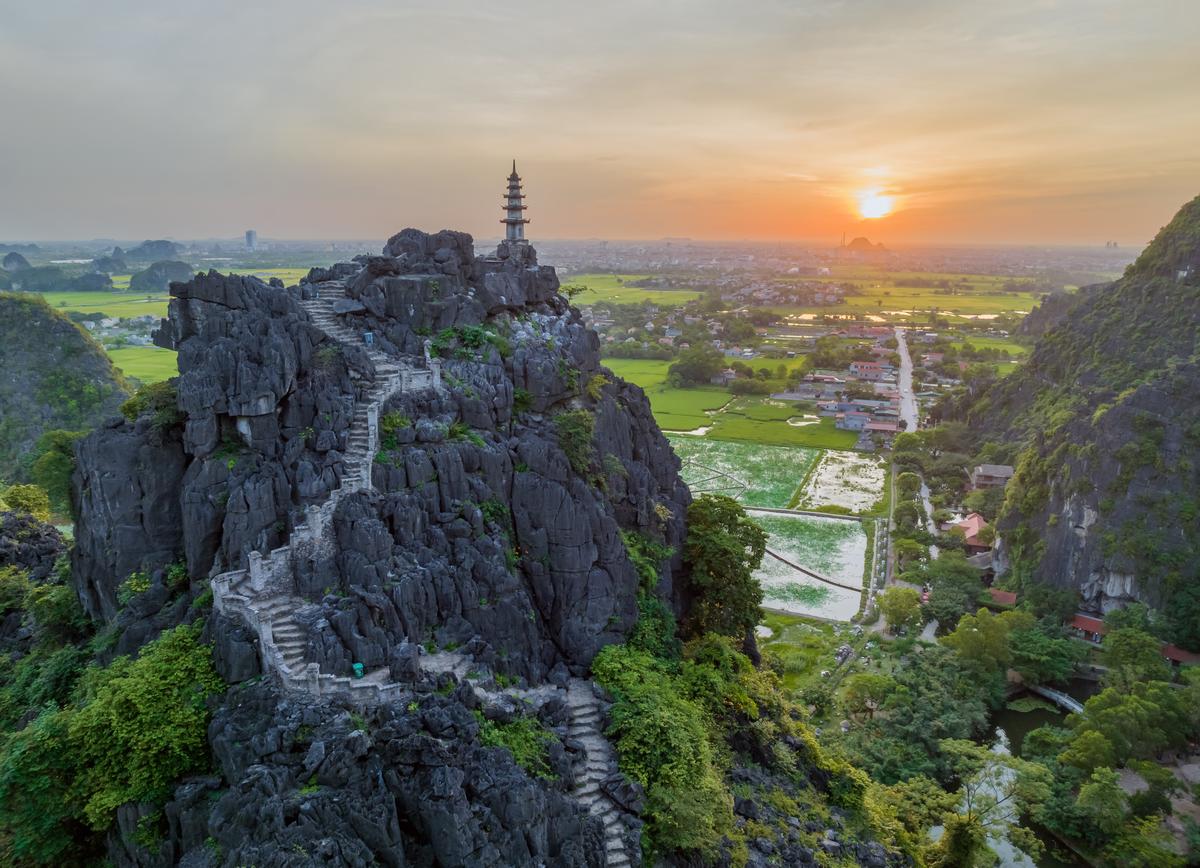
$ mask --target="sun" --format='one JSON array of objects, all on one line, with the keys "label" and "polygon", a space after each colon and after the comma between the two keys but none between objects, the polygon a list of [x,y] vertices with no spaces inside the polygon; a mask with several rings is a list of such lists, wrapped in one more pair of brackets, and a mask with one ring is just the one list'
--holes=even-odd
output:
[{"label": "sun", "polygon": [[892,211],[893,205],[893,197],[883,194],[882,189],[877,187],[863,190],[857,194],[858,210],[863,219],[875,219],[884,217]]}]

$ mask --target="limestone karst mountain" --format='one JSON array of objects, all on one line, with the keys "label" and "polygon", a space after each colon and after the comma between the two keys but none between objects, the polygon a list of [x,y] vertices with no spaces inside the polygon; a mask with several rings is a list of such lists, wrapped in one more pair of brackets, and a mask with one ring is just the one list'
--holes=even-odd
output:
[{"label": "limestone karst mountain", "polygon": [[[0,684],[0,851],[36,864],[193,865],[535,865],[597,868],[654,862],[682,865],[853,863],[876,868],[911,865],[900,827],[865,807],[866,776],[823,748],[770,669],[756,669],[731,637],[693,630],[677,641],[673,615],[685,624],[697,594],[686,557],[689,493],[643,393],[600,367],[597,340],[526,243],[505,243],[491,256],[476,256],[469,235],[405,230],[382,253],[312,271],[297,287],[211,273],[172,285],[170,311],[155,339],[179,351],[179,378],[140,390],[117,417],[80,441],[71,491],[78,520],[69,571],[62,561],[43,577],[4,579],[4,633],[29,652]],[[50,532],[43,561],[59,551]]]},{"label": "limestone karst mountain", "polygon": [[[1173,619],[1200,620],[1200,537],[1195,496],[1200,484],[1200,384],[1196,342],[1200,329],[1200,200],[1186,204],[1119,281],[1082,290],[1077,297],[1059,299],[1041,318],[1044,331],[1027,363],[965,407],[964,415],[1018,470],[1009,489],[1000,531],[1004,549],[1016,570],[1039,581],[1081,591],[1086,607],[1099,612],[1136,599],[1161,608]],[[1193,630],[1192,644],[1200,644],[1200,630]]]},{"label": "limestone karst mountain", "polygon": [[127,385],[104,351],[85,330],[45,303],[37,294],[0,294],[0,407],[0,464],[12,477],[23,477],[27,458],[44,432],[55,429],[79,430],[92,427],[113,414],[128,396]]}]

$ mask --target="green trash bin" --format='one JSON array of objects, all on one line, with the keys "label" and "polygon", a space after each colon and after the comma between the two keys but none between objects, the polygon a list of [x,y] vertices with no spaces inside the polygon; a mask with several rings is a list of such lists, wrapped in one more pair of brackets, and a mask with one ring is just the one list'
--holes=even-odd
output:
[{"label": "green trash bin", "polygon": [[356,662],[352,664],[353,678],[360,679],[364,677],[364,667],[362,663]]}]

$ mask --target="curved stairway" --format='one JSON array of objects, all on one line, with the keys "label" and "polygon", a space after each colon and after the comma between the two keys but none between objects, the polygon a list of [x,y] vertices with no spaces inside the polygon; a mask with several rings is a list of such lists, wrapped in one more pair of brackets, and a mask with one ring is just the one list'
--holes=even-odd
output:
[{"label": "curved stairway", "polygon": [[[284,688],[326,698],[336,698],[361,706],[400,701],[411,693],[411,685],[391,681],[386,666],[357,679],[321,673],[316,663],[305,663],[305,629],[295,617],[296,611],[310,604],[295,593],[294,564],[332,549],[331,522],[336,507],[346,495],[371,488],[371,467],[379,447],[379,413],[385,402],[396,392],[441,387],[440,360],[431,359],[427,370],[400,363],[362,342],[362,336],[338,321],[331,304],[345,296],[342,283],[316,284],[316,297],[299,302],[314,324],[340,344],[361,346],[375,366],[376,378],[356,408],[343,458],[347,469],[340,485],[321,506],[308,506],[305,520],[294,528],[289,543],[266,554],[250,552],[247,568],[217,574],[211,578],[215,607],[222,615],[240,619],[256,633],[265,670],[276,672]],[[617,770],[614,754],[600,729],[601,707],[590,680],[571,679],[565,691],[569,712],[568,735],[585,746],[584,772],[571,794],[591,815],[601,819],[604,831],[606,868],[624,868],[641,859],[628,851],[619,806],[602,790],[603,781]],[[421,670],[432,675],[450,671],[462,682],[468,675],[472,660],[459,652],[440,652],[419,657]],[[527,690],[507,689],[497,693],[520,699],[562,691],[547,685]],[[477,687],[475,691],[486,698],[498,695]]]},{"label": "curved stairway", "polygon": [[618,806],[602,789],[602,783],[618,768],[609,743],[603,736],[600,728],[601,708],[590,681],[572,678],[567,687],[567,703],[570,710],[568,732],[569,736],[584,745],[586,757],[585,773],[571,794],[594,816],[600,818],[603,824],[606,847],[606,868],[623,868],[632,864],[625,842],[625,829]]}]

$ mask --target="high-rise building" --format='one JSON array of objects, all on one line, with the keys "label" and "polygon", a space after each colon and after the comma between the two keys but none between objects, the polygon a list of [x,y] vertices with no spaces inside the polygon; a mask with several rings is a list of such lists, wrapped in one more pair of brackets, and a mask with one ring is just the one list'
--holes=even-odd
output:
[{"label": "high-rise building", "polygon": [[501,221],[506,225],[506,240],[510,242],[525,242],[524,225],[530,222],[522,215],[527,207],[523,202],[524,196],[521,186],[521,179],[516,170],[514,158],[512,172],[508,178],[508,189],[506,195],[506,202],[503,208],[507,216]]},{"label": "high-rise building", "polygon": [[248,251],[255,251],[257,248],[257,231],[252,229],[245,231],[245,246]]}]

